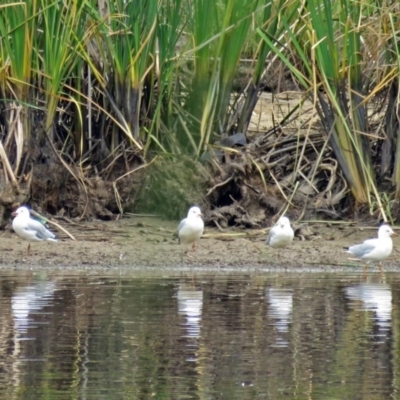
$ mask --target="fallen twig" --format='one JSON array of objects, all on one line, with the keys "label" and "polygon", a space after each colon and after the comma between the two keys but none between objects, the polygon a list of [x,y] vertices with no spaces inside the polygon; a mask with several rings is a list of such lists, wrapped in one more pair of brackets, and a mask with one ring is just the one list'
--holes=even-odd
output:
[{"label": "fallen twig", "polygon": [[75,237],[71,234],[64,228],[59,224],[43,216],[37,212],[33,210],[30,210],[30,213],[44,220],[45,222],[55,226],[62,231],[67,235],[73,240],[76,241]]},{"label": "fallen twig", "polygon": [[229,177],[229,178],[222,182],[215,185],[211,188],[210,188],[206,194],[206,196],[208,196],[217,188],[223,186],[233,180],[233,177]]}]

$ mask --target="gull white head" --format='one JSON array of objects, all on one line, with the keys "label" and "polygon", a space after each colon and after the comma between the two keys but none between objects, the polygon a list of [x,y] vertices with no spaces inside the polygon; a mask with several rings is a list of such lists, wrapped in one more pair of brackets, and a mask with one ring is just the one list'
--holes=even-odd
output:
[{"label": "gull white head", "polygon": [[392,229],[389,225],[384,224],[380,226],[378,232],[378,238],[387,238],[393,235],[397,236],[397,235]]},{"label": "gull white head", "polygon": [[190,208],[188,212],[187,218],[201,218],[203,215],[199,207],[198,206],[194,206]]},{"label": "gull white head", "polygon": [[23,206],[22,206],[17,209],[17,210],[12,213],[12,216],[16,217],[19,216],[24,216],[29,217],[30,215],[29,209],[27,207]]},{"label": "gull white head", "polygon": [[281,217],[280,217],[277,223],[277,225],[278,225],[282,228],[289,227],[290,225],[290,221],[288,217],[284,216],[283,216]]}]

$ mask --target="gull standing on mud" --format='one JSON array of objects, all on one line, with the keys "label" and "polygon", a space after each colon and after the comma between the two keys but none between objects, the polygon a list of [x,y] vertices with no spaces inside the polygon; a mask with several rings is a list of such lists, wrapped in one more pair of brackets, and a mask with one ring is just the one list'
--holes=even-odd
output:
[{"label": "gull standing on mud", "polygon": [[204,229],[204,223],[202,218],[203,214],[198,206],[192,206],[189,210],[186,218],[181,221],[178,227],[178,234],[180,243],[187,245],[192,245],[192,251],[194,254],[195,248],[195,244],[201,237],[203,233]]},{"label": "gull standing on mud", "polygon": [[272,227],[267,237],[266,241],[267,245],[271,246],[271,247],[280,249],[285,247],[292,243],[294,236],[294,232],[290,224],[290,221],[288,217],[283,216],[279,218],[279,219],[275,226]]},{"label": "gull standing on mud", "polygon": [[[31,242],[48,241],[57,242],[56,236],[41,223],[35,219],[31,218],[29,210],[27,207],[21,206],[11,215],[15,217],[12,223],[13,229],[18,236],[26,240]],[[30,252],[30,242],[27,249],[27,256]]]},{"label": "gull standing on mud", "polygon": [[392,252],[393,244],[391,236],[393,235],[398,236],[392,229],[389,225],[384,224],[379,227],[378,233],[378,238],[370,239],[366,240],[361,244],[350,246],[346,252],[349,253],[362,260],[365,260],[366,262],[364,269],[364,273],[365,275],[369,262],[379,262],[379,269],[382,274],[383,270],[381,261],[389,257]]}]

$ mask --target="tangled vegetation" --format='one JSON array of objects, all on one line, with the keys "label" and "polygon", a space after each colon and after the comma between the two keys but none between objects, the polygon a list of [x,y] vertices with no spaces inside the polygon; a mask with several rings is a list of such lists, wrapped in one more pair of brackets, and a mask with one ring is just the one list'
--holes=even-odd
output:
[{"label": "tangled vegetation", "polygon": [[[290,208],[299,219],[313,210],[335,218],[362,213],[386,220],[397,218],[396,206],[400,196],[399,87],[400,8],[397,2],[302,0],[203,0],[70,0],[32,0],[24,1],[4,0],[0,7],[0,221],[15,205],[30,201],[52,213],[61,212],[76,217],[95,216],[109,218],[129,207],[153,210],[175,216],[191,202],[202,202],[209,210],[209,218],[220,224],[242,223],[247,226],[259,225],[265,216],[257,207],[276,213]],[[278,119],[273,118],[268,131],[249,136],[249,126],[261,92],[267,88],[276,93],[282,86],[281,78],[302,94],[297,106]],[[223,138],[238,133],[246,134],[248,144],[224,149]],[[211,157],[198,174],[191,169],[214,149],[222,147],[226,157]],[[192,189],[182,189],[175,197],[177,181],[192,174],[197,175]],[[301,120],[306,100],[310,101],[318,119]],[[177,174],[174,165],[186,166],[189,158],[192,166],[182,174]],[[284,72],[277,78],[277,68]]]}]

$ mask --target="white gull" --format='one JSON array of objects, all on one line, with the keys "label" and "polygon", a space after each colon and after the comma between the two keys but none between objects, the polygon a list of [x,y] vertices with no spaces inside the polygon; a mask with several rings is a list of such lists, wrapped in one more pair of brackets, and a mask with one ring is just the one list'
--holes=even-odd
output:
[{"label": "white gull", "polygon": [[199,207],[194,206],[189,209],[187,217],[181,221],[178,227],[178,234],[180,243],[187,245],[192,245],[192,253],[195,249],[195,243],[200,239],[203,234],[204,228],[204,223],[202,217],[203,216]]},{"label": "white gull", "polygon": [[[48,241],[57,242],[56,236],[41,223],[35,219],[31,218],[29,210],[27,207],[22,206],[12,213],[14,217],[12,224],[13,229],[17,235],[21,238],[31,242]],[[27,255],[29,255],[30,247],[29,243],[27,251]]]},{"label": "white gull", "polygon": [[268,245],[274,248],[283,248],[287,246],[292,243],[294,236],[294,232],[290,224],[290,221],[288,217],[283,216],[279,218],[279,219],[275,226],[272,227],[267,237],[266,242]]},{"label": "white gull", "polygon": [[349,253],[362,260],[366,260],[366,264],[364,268],[364,273],[365,273],[369,262],[379,262],[379,268],[381,273],[383,272],[382,268],[381,261],[389,257],[392,252],[393,244],[391,236],[393,235],[397,235],[390,226],[384,224],[379,227],[378,233],[378,238],[370,239],[366,240],[361,244],[350,246],[346,252]]}]

